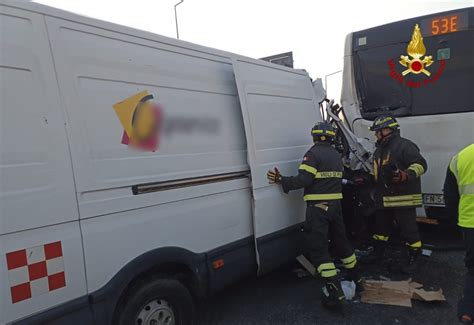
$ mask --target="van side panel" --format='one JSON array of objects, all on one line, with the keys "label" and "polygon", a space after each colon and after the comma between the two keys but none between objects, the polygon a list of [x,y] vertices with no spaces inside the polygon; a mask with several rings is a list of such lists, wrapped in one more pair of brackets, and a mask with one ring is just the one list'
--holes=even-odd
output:
[{"label": "van side panel", "polygon": [[[247,169],[245,137],[231,62],[220,57],[184,49],[80,24],[48,18],[48,26],[61,89],[66,103],[67,114],[72,122],[70,126],[72,149],[74,157],[77,189],[81,193],[104,189],[117,188],[135,184],[223,173]],[[162,109],[162,125],[159,148],[155,153],[133,150],[121,144],[123,128],[113,109],[113,105],[142,90],[148,90]]]},{"label": "van side panel", "polygon": [[[68,127],[71,142],[85,252],[89,294],[95,292],[107,284],[115,274],[136,257],[161,247],[179,247],[194,253],[202,254],[252,236],[249,181],[245,175],[236,179],[222,179],[210,182],[205,180],[210,176],[248,171],[245,136],[231,61],[224,57],[184,47],[171,46],[165,42],[153,41],[100,28],[49,17],[47,21],[59,81],[69,122]],[[158,148],[155,153],[136,150],[121,143],[124,130],[113,108],[114,104],[146,89],[163,111]],[[134,185],[187,180],[197,177],[205,183],[197,185],[191,181],[182,186],[143,193],[133,192]],[[236,265],[229,263],[217,271],[221,275],[229,271],[229,276],[235,278]],[[248,259],[255,263],[255,254],[249,254]]]},{"label": "van side panel", "polygon": [[0,324],[23,318],[40,311],[46,310],[86,294],[86,284],[83,255],[71,163],[52,59],[43,16],[27,11],[15,9],[0,5],[0,223]]},{"label": "van side panel", "polygon": [[[89,292],[93,292],[101,288],[124,266],[137,256],[154,249],[162,247],[179,247],[195,253],[205,253],[217,247],[248,237],[251,233],[250,196],[249,189],[241,189],[171,203],[93,218],[82,221]],[[236,180],[236,184],[213,184],[217,187],[229,186],[242,187]],[[238,267],[227,263],[220,272],[224,272],[228,269]]]}]

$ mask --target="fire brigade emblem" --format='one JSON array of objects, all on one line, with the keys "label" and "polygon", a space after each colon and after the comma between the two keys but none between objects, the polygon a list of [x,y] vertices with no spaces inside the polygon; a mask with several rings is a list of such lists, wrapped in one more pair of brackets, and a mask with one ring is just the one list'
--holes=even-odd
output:
[{"label": "fire brigade emblem", "polygon": [[404,76],[410,73],[418,74],[423,73],[428,76],[432,75],[426,68],[430,66],[433,63],[432,56],[425,56],[426,52],[426,49],[423,42],[423,38],[418,24],[416,24],[412,36],[410,43],[408,45],[407,50],[408,56],[401,55],[399,63],[408,69],[402,71],[402,75]]}]

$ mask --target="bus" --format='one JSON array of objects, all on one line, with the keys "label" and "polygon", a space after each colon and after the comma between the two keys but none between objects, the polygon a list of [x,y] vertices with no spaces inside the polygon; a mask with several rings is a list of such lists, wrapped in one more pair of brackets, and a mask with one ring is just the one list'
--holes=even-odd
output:
[{"label": "bus", "polygon": [[461,149],[474,142],[474,6],[399,21],[351,33],[346,37],[345,46],[341,101],[347,123],[356,136],[376,141],[374,135],[368,128],[379,114],[389,113],[397,118],[401,126],[401,135],[415,142],[428,162],[428,172],[422,176],[423,207],[417,210],[418,215],[441,221],[454,220],[454,216],[449,216],[446,211],[442,191],[446,170],[451,157]]}]

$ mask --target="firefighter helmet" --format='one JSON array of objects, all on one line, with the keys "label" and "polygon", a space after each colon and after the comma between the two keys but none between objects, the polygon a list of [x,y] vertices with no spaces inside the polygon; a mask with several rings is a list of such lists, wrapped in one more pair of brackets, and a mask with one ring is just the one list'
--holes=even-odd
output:
[{"label": "firefighter helmet", "polygon": [[328,122],[323,121],[325,122],[320,122],[318,123],[312,128],[311,133],[313,137],[314,138],[321,141],[333,140],[336,135],[336,131],[334,127]]},{"label": "firefighter helmet", "polygon": [[385,128],[389,128],[395,130],[399,128],[399,124],[396,119],[393,116],[386,114],[382,115],[381,115],[376,118],[375,119],[372,125],[372,126],[368,128],[372,131],[378,131]]}]

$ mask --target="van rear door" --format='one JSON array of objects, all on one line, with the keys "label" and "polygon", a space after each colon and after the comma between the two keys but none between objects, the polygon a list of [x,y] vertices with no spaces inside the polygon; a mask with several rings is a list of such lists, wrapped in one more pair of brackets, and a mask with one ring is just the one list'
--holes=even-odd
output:
[{"label": "van rear door", "polygon": [[[43,15],[30,11],[33,6],[29,3],[0,3],[0,226],[0,325],[21,319],[25,323],[35,322],[24,317],[49,310],[41,316],[53,317],[55,312],[74,306],[70,314],[78,313],[81,307],[87,307],[86,283],[81,236],[71,162],[53,62]],[[81,318],[84,323],[89,323],[89,309],[85,308]],[[47,318],[36,318],[38,324]],[[25,7],[26,11],[15,7]]]},{"label": "van rear door", "polygon": [[248,159],[251,170],[254,209],[253,213],[254,231],[259,267],[259,274],[263,274],[297,255],[298,243],[301,238],[299,225],[304,219],[304,204],[301,191],[295,191],[285,196],[280,186],[270,185],[266,178],[266,171],[277,166],[283,175],[295,175],[304,154],[312,144],[310,129],[317,122],[321,120],[311,81],[306,72],[298,71],[264,62],[239,58],[233,62],[235,75],[244,122],[247,142]]}]

